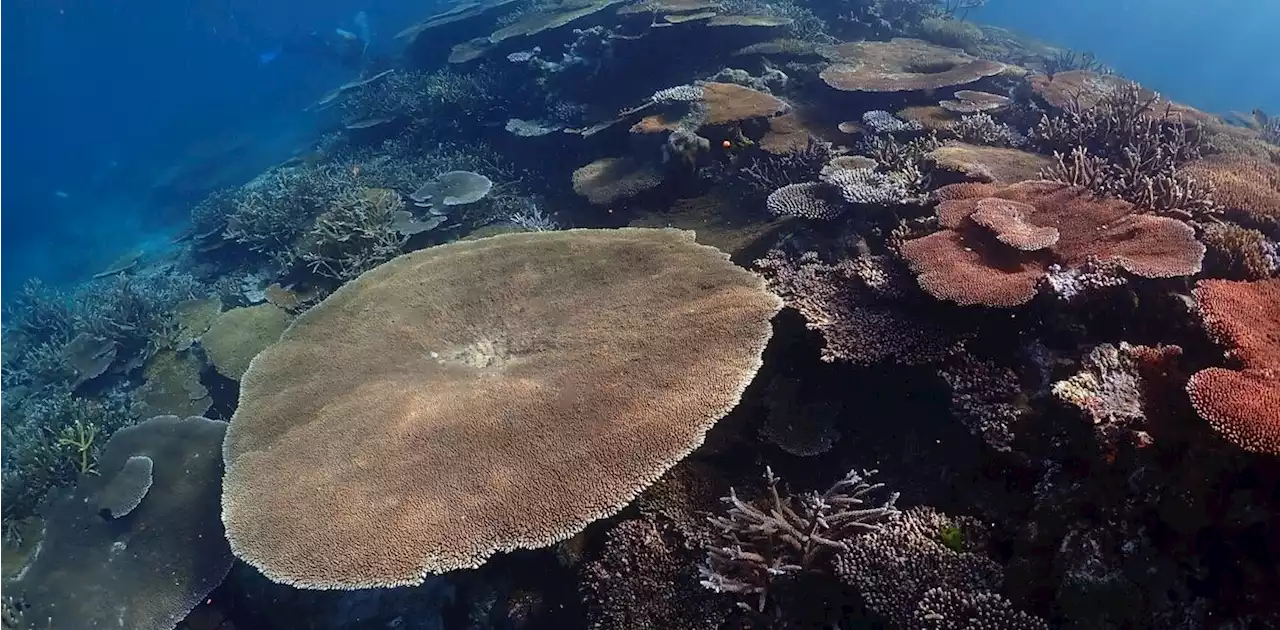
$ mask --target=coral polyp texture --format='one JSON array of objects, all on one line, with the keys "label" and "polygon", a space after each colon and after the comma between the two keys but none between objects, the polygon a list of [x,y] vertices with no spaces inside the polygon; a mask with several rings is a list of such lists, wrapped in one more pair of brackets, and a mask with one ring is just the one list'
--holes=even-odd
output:
[{"label": "coral polyp texture", "polygon": [[1205,249],[1189,225],[1174,219],[1141,214],[1131,204],[1117,199],[1097,197],[1085,189],[1048,181],[1032,181],[1006,186],[987,184],[954,184],[934,191],[940,202],[936,213],[943,230],[924,237],[905,241],[900,248],[924,290],[940,299],[967,305],[1010,307],[1030,302],[1052,265],[1071,269],[1091,261],[1110,261],[1135,277],[1164,278],[1195,274],[1200,268]]},{"label": "coral polyp texture", "polygon": [[255,358],[242,381],[240,401],[226,441],[223,517],[234,553],[274,580],[306,588],[361,588],[421,583],[425,575],[478,566],[499,551],[538,548],[568,538],[596,519],[612,515],[703,441],[706,431],[733,408],[758,369],[780,299],[766,290],[762,279],[730,263],[726,253],[694,242],[690,232],[628,228],[511,234],[445,245],[402,256],[359,277],[301,316],[274,346]]},{"label": "coral polyp texture", "polygon": [[1193,405],[1215,430],[1227,440],[1249,451],[1280,455],[1280,319],[1280,278],[1256,281],[1203,280],[1197,284],[1194,295],[1206,328],[1214,339],[1226,348],[1228,358],[1233,367],[1211,367],[1192,375],[1187,387]]}]

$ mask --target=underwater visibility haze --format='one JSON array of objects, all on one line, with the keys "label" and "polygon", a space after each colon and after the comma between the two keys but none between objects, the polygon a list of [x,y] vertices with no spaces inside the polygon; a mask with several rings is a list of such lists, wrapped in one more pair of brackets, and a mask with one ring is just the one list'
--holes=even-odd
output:
[{"label": "underwater visibility haze", "polygon": [[3,6],[0,59],[4,89],[0,251],[0,626],[26,630],[796,630],[1280,629],[1280,66],[1273,58],[1280,8],[1275,2],[930,0],[544,0],[114,3],[20,0]]}]

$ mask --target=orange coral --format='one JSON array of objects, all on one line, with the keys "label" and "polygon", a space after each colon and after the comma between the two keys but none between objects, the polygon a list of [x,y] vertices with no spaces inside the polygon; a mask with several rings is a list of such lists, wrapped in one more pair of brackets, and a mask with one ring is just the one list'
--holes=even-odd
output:
[{"label": "orange coral", "polygon": [[1032,181],[1006,186],[970,183],[945,186],[934,193],[942,201],[936,212],[943,231],[902,243],[901,251],[915,273],[922,288],[935,297],[965,305],[979,304],[997,307],[1010,307],[1025,303],[1035,295],[1039,282],[1053,265],[1070,268],[1094,261],[1111,262],[1133,275],[1149,278],[1184,276],[1199,271],[1205,250],[1188,225],[1174,219],[1137,214],[1133,205],[1117,199],[1097,197],[1083,189],[1049,181]]},{"label": "orange coral", "polygon": [[1244,368],[1240,370],[1214,367],[1200,371],[1189,380],[1187,390],[1194,407],[1220,435],[1248,451],[1280,455],[1280,371],[1280,278],[1250,282],[1219,280],[1204,280],[1197,284],[1194,294],[1206,327],[1215,340],[1228,348],[1228,357]]}]

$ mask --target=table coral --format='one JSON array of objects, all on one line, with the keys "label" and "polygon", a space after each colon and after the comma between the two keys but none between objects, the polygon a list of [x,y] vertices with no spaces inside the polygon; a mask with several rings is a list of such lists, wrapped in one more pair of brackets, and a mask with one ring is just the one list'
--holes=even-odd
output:
[{"label": "table coral", "polygon": [[1194,296],[1210,335],[1228,349],[1228,358],[1241,369],[1211,367],[1193,375],[1186,388],[1195,408],[1220,435],[1248,451],[1280,455],[1280,382],[1280,278],[1249,282],[1205,280],[1197,284]]},{"label": "table coral", "polygon": [[[1136,213],[1133,205],[1120,200],[1096,197],[1083,189],[1046,181],[1030,181],[1005,187],[989,184],[954,184],[935,191],[941,202],[936,212],[943,231],[902,243],[901,252],[917,276],[920,286],[936,298],[961,304],[1011,308],[1030,301],[1053,264],[1072,268],[1093,260],[1113,261],[1130,274],[1148,279],[1189,275],[1199,271],[1205,248],[1194,237],[1194,229],[1179,220]],[[1000,203],[1005,220],[996,222],[994,211],[979,213]],[[1032,252],[1008,244],[1043,245]],[[1016,224],[1019,234],[1009,232]],[[1049,237],[1056,230],[1056,240]]]}]

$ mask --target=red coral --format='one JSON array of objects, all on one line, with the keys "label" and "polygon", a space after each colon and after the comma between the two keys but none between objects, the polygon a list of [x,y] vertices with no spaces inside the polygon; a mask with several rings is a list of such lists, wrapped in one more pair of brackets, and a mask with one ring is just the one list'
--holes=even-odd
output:
[{"label": "red coral", "polygon": [[1111,263],[1136,276],[1151,278],[1182,276],[1199,272],[1205,250],[1189,225],[1174,219],[1138,214],[1133,205],[1118,199],[1097,197],[1085,189],[1048,181],[1031,181],[1008,186],[974,183],[954,184],[935,191],[941,202],[936,212],[944,231],[904,242],[901,250],[923,288],[934,297],[964,305],[980,304],[996,307],[1011,307],[1026,303],[1035,295],[1038,284],[1053,265],[1071,269],[1092,261]]},{"label": "red coral", "polygon": [[1198,283],[1194,295],[1207,329],[1216,341],[1228,348],[1228,356],[1244,369],[1238,370],[1215,367],[1198,372],[1190,380],[1187,389],[1194,407],[1220,435],[1248,451],[1280,455],[1280,278],[1250,282],[1219,280],[1205,280]]}]

